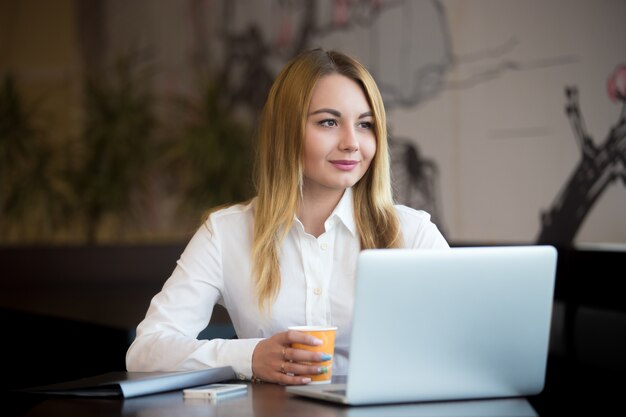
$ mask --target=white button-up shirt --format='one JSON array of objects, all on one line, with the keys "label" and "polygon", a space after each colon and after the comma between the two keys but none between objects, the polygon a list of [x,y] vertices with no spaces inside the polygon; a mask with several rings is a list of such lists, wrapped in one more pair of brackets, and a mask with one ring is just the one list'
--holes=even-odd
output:
[{"label": "white button-up shirt", "polygon": [[[236,205],[213,213],[194,235],[178,261],[175,269],[163,288],[152,300],[145,319],[138,325],[136,337],[126,356],[127,370],[132,371],[162,371],[185,370],[231,365],[241,378],[250,378],[252,354],[258,342],[293,325],[333,325],[338,327],[335,344],[333,375],[341,375],[347,372],[352,313],[354,284],[357,256],[360,250],[359,238],[353,215],[352,192],[349,188],[325,223],[325,232],[317,238],[305,232],[302,224],[297,218],[283,242],[280,253],[281,284],[276,300],[266,315],[259,311],[251,269],[254,200],[246,205]],[[396,211],[399,219],[405,248],[449,248],[448,244],[430,218],[428,213],[397,204]],[[207,326],[215,303],[223,305],[228,311],[238,338],[231,340],[196,340],[197,335]]]}]

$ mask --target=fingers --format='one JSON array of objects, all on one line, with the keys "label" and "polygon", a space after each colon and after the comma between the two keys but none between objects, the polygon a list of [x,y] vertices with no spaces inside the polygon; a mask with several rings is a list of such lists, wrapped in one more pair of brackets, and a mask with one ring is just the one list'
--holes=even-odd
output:
[{"label": "fingers", "polygon": [[[283,352],[283,358],[293,361],[300,361],[319,362],[331,359],[325,356],[329,356],[319,352],[315,352],[302,349],[286,348]],[[323,344],[323,341],[309,334],[293,330],[289,330],[286,334],[286,345],[289,346],[295,343],[303,345],[316,346]]]},{"label": "fingers", "polygon": [[305,365],[294,362],[283,362],[281,365],[281,369],[280,374],[277,379],[277,383],[285,385],[298,385],[307,384],[312,381],[311,375],[323,374],[329,372],[329,368],[324,366],[319,366]]},{"label": "fingers", "polygon": [[302,332],[294,331],[289,331],[277,334],[259,343],[253,352],[252,361],[252,369],[255,380],[259,380],[287,385],[302,384],[307,384],[311,382],[311,375],[323,374],[331,371],[328,367],[318,363],[331,360],[331,355],[321,352],[315,352],[291,347],[292,343],[298,343],[304,345],[316,346],[322,344],[321,340]]},{"label": "fingers", "polygon": [[282,361],[280,365],[280,372],[289,376],[306,375],[312,375],[323,374],[329,372],[329,366],[321,366],[314,362],[326,361],[331,359],[330,355],[318,352],[311,352],[303,350],[290,348],[282,348]]},{"label": "fingers", "polygon": [[283,360],[287,361],[298,362],[322,362],[331,360],[332,356],[326,353],[322,352],[316,352],[299,349],[291,348],[285,348],[284,351]]},{"label": "fingers", "polygon": [[288,374],[281,374],[276,382],[283,385],[302,385],[307,384],[311,382],[311,378],[309,377],[292,375]]},{"label": "fingers", "polygon": [[[332,358],[329,354],[322,352],[310,351],[302,349],[286,348],[283,352],[283,359],[300,362],[321,362],[331,360]],[[293,330],[286,332],[286,344],[298,343],[303,345],[318,346],[324,343],[323,341],[309,334]]]},{"label": "fingers", "polygon": [[322,366],[318,364],[304,364],[296,362],[282,362],[280,367],[280,371],[285,374],[292,375],[313,375],[324,374],[329,372],[329,366]]},{"label": "fingers", "polygon": [[306,333],[294,330],[290,330],[285,333],[287,339],[286,344],[297,343],[314,346],[318,346],[323,344],[323,341],[313,336]]}]

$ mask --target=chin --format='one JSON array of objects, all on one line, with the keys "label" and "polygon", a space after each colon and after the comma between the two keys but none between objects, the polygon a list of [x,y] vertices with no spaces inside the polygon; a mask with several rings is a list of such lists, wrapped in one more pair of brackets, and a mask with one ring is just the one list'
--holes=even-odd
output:
[{"label": "chin", "polygon": [[346,189],[354,186],[358,181],[351,181],[347,182],[343,181],[339,183],[333,188],[335,188],[344,190]]}]

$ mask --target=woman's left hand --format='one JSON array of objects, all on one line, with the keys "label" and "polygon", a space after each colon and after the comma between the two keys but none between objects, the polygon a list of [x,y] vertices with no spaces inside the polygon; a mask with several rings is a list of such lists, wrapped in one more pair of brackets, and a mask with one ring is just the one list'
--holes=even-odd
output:
[{"label": "woman's left hand", "polygon": [[266,382],[273,382],[288,385],[308,384],[312,379],[306,375],[315,375],[325,372],[324,368],[314,363],[328,360],[322,352],[315,352],[291,347],[292,343],[316,346],[322,344],[321,340],[305,333],[293,330],[279,333],[258,343],[253,353],[252,360],[252,369],[254,377]]}]

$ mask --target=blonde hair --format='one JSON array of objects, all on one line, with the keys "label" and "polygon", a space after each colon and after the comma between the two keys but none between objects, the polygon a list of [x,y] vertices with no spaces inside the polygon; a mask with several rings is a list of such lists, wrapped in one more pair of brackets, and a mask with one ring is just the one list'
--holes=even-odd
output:
[{"label": "blonde hair", "polygon": [[254,218],[252,253],[253,276],[255,281],[259,307],[263,311],[273,302],[279,290],[281,277],[279,260],[281,243],[292,225],[301,194],[303,181],[303,154],[305,125],[313,89],[320,78],[335,73],[348,77],[359,84],[367,97],[373,114],[377,150],[367,173],[353,188],[354,217],[359,235],[361,249],[399,247],[402,240],[397,217],[393,205],[387,136],[386,115],[381,95],[372,76],[357,60],[339,52],[316,49],[301,54],[288,63],[278,75],[271,88],[259,121],[256,178],[257,197]]}]

